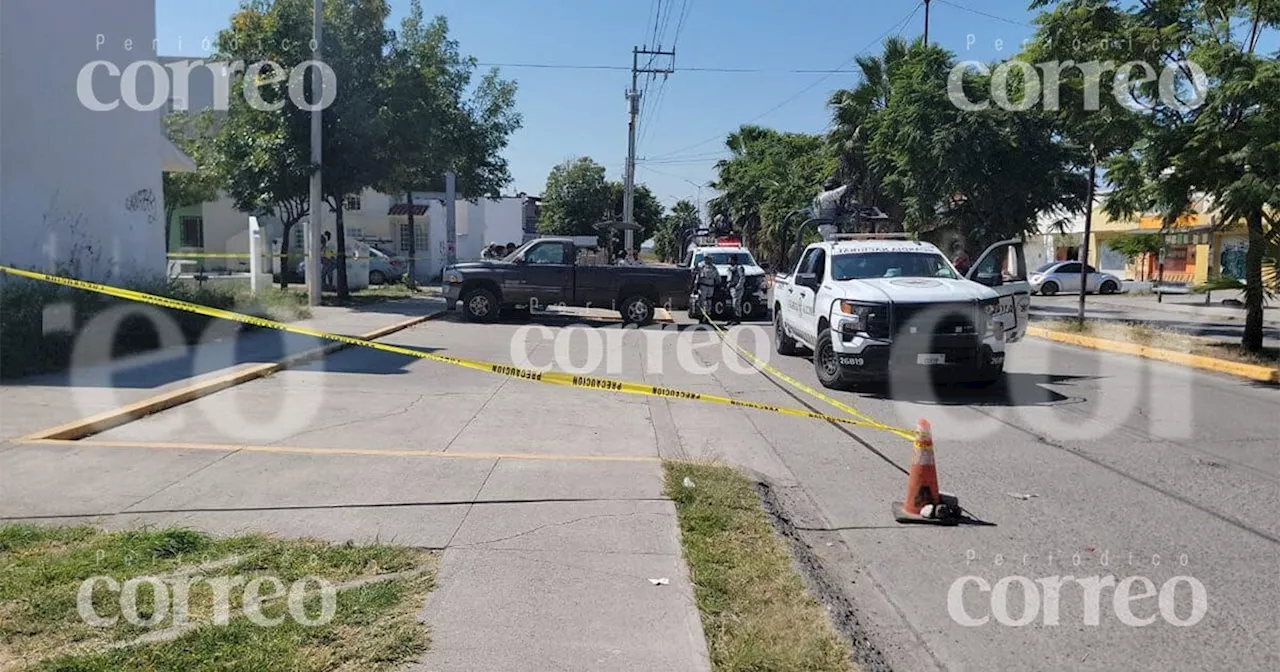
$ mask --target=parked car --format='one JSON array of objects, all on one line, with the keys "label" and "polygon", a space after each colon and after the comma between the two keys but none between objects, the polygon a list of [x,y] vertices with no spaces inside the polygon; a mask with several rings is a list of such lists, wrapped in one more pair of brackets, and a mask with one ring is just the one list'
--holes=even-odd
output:
[{"label": "parked car", "polygon": [[[1060,292],[1077,293],[1080,289],[1081,262],[1075,261],[1056,261],[1047,263],[1034,270],[1029,276],[1032,292],[1047,296],[1051,296]],[[1090,266],[1084,265],[1087,273],[1086,286],[1086,293],[1114,294],[1121,291],[1123,284],[1119,278],[1113,275],[1100,272]]]},{"label": "parked car", "polygon": [[609,265],[585,263],[579,260],[578,249],[573,238],[541,238],[530,241],[503,259],[461,263],[446,267],[442,274],[443,293],[450,311],[455,309],[455,302],[461,300],[463,314],[471,322],[490,322],[495,320],[503,309],[527,309],[556,305],[605,308],[620,311],[624,323],[644,325],[654,321],[655,307],[664,306],[670,309],[684,309],[687,305],[691,277],[687,269],[643,264]]},{"label": "parked car", "polygon": [[408,270],[408,265],[406,261],[379,248],[370,246],[370,260],[369,285],[377,285],[398,282]]},{"label": "parked car", "polygon": [[[398,282],[408,269],[407,262],[380,249],[366,244],[361,244],[360,250],[367,258],[369,262],[368,285],[378,285]],[[305,282],[305,272],[306,260],[304,259],[297,264],[297,277]],[[349,245],[355,242],[349,239]]]}]

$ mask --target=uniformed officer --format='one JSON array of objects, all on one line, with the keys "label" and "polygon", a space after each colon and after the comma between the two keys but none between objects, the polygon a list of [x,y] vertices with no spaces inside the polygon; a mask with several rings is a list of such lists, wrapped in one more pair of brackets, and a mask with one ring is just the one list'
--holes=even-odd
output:
[{"label": "uniformed officer", "polygon": [[698,268],[697,277],[697,283],[700,309],[704,312],[698,316],[700,320],[704,318],[710,319],[712,312],[712,303],[716,286],[720,279],[719,273],[709,255],[704,255]]},{"label": "uniformed officer", "polygon": [[743,314],[743,301],[745,293],[745,271],[739,263],[738,254],[730,255],[728,284],[734,311],[734,318],[730,325],[740,324]]}]

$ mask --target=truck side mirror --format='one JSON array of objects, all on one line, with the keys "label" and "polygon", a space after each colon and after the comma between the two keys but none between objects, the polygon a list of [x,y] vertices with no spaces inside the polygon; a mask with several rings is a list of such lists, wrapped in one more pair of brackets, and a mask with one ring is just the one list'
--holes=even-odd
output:
[{"label": "truck side mirror", "polygon": [[795,280],[795,284],[813,289],[816,289],[818,285],[817,277],[815,273],[798,273]]}]

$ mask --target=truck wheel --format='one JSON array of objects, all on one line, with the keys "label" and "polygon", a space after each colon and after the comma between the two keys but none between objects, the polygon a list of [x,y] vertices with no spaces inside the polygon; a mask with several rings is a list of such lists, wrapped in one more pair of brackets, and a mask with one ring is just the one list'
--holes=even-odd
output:
[{"label": "truck wheel", "polygon": [[775,351],[779,354],[785,356],[793,356],[798,354],[799,350],[797,342],[793,339],[786,335],[785,329],[783,324],[781,311],[774,309],[774,316],[775,340]]},{"label": "truck wheel", "polygon": [[500,307],[496,296],[492,291],[484,288],[477,288],[465,292],[462,297],[464,317],[469,321],[483,323],[492,322],[498,318]]},{"label": "truck wheel", "polygon": [[644,296],[632,296],[623,301],[620,311],[622,318],[623,324],[635,324],[641,326],[650,324],[654,317],[654,303]]},{"label": "truck wheel", "polygon": [[820,383],[825,387],[832,389],[847,389],[853,386],[853,380],[844,373],[839,363],[837,354],[831,340],[831,331],[829,327],[821,330],[818,335],[813,356],[815,371]]}]

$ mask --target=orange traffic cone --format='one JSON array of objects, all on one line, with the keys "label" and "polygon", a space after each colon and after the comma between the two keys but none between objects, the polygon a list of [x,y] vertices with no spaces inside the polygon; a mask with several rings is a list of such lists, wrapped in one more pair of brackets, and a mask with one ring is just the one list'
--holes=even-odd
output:
[{"label": "orange traffic cone", "polygon": [[911,522],[937,523],[941,524],[954,523],[959,511],[958,503],[954,497],[940,493],[938,483],[933,442],[930,422],[920,418],[914,445],[914,452],[908,475],[907,491],[903,502],[895,502],[893,506],[895,520],[902,523]]}]

